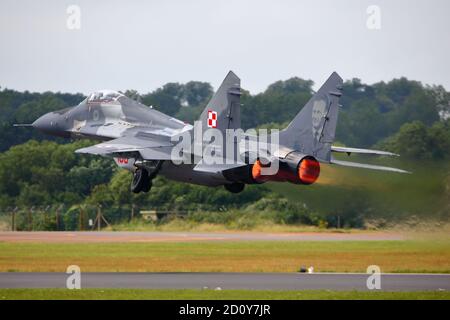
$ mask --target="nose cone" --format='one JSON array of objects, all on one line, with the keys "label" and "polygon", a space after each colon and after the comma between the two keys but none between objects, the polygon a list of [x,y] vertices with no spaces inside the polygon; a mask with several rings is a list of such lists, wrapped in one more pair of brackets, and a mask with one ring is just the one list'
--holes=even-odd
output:
[{"label": "nose cone", "polygon": [[67,137],[71,135],[64,129],[63,119],[61,115],[56,112],[51,112],[42,116],[32,123],[33,127],[47,134],[54,135],[54,136]]},{"label": "nose cone", "polygon": [[37,129],[41,131],[49,133],[55,130],[56,129],[56,125],[53,113],[47,113],[39,118],[35,121],[33,122],[32,126]]}]

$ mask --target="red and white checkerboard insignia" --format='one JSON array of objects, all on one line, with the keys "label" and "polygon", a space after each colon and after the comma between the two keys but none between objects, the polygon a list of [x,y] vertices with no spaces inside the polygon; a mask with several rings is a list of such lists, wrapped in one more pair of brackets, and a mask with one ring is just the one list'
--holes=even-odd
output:
[{"label": "red and white checkerboard insignia", "polygon": [[208,112],[208,116],[207,123],[208,127],[212,128],[216,128],[217,126],[217,112],[215,111],[209,110]]}]

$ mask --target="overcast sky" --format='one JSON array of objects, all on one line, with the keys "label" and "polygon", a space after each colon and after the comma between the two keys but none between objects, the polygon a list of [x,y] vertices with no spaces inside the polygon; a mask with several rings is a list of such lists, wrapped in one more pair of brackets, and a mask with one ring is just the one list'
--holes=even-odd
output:
[{"label": "overcast sky", "polygon": [[[242,79],[242,86],[254,93],[262,91],[272,82],[296,76],[313,80],[317,85],[322,83],[332,71],[337,71],[345,79],[358,77],[368,84],[403,76],[429,84],[442,84],[450,91],[450,0],[336,0],[304,1],[228,0],[100,1],[46,1],[0,0],[0,86],[20,90],[78,92],[86,93],[103,88],[120,90],[133,89],[146,93],[168,82],[185,82],[193,80],[210,82],[216,89],[230,68]],[[80,9],[80,29],[69,29],[67,7],[76,4]],[[376,14],[367,14],[367,7],[376,4],[381,12],[380,29],[369,29],[366,24],[369,18],[372,26],[376,26]]]}]

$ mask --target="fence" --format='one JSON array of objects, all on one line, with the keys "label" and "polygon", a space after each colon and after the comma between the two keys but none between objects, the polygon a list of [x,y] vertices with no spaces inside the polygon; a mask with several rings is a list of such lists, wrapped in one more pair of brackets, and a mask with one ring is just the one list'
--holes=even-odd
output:
[{"label": "fence", "polygon": [[77,205],[68,207],[64,205],[48,205],[49,206],[14,207],[0,208],[0,230],[25,231],[78,231],[99,230],[103,227],[113,224],[127,222],[137,218],[155,222],[174,217],[179,218],[185,217],[189,211],[146,210],[141,210],[141,208],[135,205],[116,207],[118,206],[109,206],[104,208],[100,205]]},{"label": "fence", "polygon": [[50,205],[46,206],[18,207],[0,208],[0,225],[3,230],[22,231],[70,231],[77,230],[82,231],[86,230],[99,229],[112,223],[123,222],[133,219],[138,208],[134,206],[122,207],[112,207],[104,208],[100,205],[81,205],[68,207],[64,205]]}]

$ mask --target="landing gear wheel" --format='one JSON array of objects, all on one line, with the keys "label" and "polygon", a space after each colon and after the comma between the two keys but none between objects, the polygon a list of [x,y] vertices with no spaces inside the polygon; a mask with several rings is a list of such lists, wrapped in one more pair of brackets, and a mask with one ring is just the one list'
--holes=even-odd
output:
[{"label": "landing gear wheel", "polygon": [[[147,170],[142,168],[138,168],[134,173],[132,182],[131,183],[131,191],[134,193],[138,193],[142,191],[151,183],[149,177]],[[150,189],[149,187],[148,190]]]},{"label": "landing gear wheel", "polygon": [[245,187],[245,184],[241,183],[233,183],[229,184],[225,184],[224,186],[226,190],[232,193],[239,193],[243,191]]},{"label": "landing gear wheel", "polygon": [[146,184],[142,187],[142,192],[145,192],[146,193],[150,191],[152,187],[152,181],[149,177],[148,180]]}]

